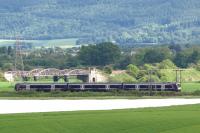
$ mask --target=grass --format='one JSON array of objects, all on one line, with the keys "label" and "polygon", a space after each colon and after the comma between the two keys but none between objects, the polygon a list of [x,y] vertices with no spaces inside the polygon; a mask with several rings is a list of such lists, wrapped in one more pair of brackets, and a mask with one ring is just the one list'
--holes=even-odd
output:
[{"label": "grass", "polygon": [[130,83],[137,81],[131,76],[125,73],[120,73],[122,74],[112,74],[109,78],[109,79],[111,82],[120,83],[124,82],[129,83]]},{"label": "grass", "polygon": [[124,110],[102,111],[90,111],[68,112],[46,113],[20,114],[6,115],[0,115],[0,132],[3,133],[13,133],[11,132],[20,133],[42,133],[46,132],[51,133],[159,133],[194,133],[200,133],[200,105],[190,105],[188,106],[179,106],[159,108],[133,109]]},{"label": "grass", "polygon": [[[182,71],[182,81],[185,82],[196,82],[200,81],[200,71],[198,71],[195,69],[187,69],[184,71]],[[169,82],[174,82],[176,79],[176,74],[174,70],[167,69],[163,69],[161,70],[160,70],[162,74],[166,75],[166,80]]]},{"label": "grass", "polygon": [[[75,38],[70,38],[68,39],[61,39],[45,40],[22,40],[22,42],[28,43],[32,44],[35,48],[38,48],[43,46],[47,48],[52,47],[70,48],[74,47],[76,44],[77,39]],[[16,40],[0,40],[0,46],[6,46],[15,44]]]},{"label": "grass", "polygon": [[13,91],[14,89],[14,83],[4,82],[0,82],[0,92],[3,91]]},{"label": "grass", "polygon": [[200,83],[196,82],[192,82],[194,83],[183,83],[182,86],[182,91],[185,92],[189,92],[200,91]]}]

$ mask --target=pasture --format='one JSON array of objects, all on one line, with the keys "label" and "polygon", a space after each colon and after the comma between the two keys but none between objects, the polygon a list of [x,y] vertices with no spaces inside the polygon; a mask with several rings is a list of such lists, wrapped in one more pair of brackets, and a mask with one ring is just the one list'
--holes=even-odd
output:
[{"label": "pasture", "polygon": [[132,109],[124,110],[100,111],[88,111],[68,112],[46,113],[20,114],[4,115],[0,115],[0,129],[1,133],[13,133],[11,132],[20,133],[42,133],[46,132],[51,133],[109,133],[164,133],[199,133],[200,129],[200,105],[189,105],[187,106],[179,106],[159,108]]}]

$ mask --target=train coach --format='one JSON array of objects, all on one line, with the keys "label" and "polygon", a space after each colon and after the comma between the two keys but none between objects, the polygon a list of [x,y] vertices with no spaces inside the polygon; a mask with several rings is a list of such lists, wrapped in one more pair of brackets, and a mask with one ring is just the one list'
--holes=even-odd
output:
[{"label": "train coach", "polygon": [[120,90],[127,90],[146,91],[151,91],[149,90],[156,91],[181,91],[181,87],[180,84],[176,83],[141,83],[136,84],[120,83],[103,83],[99,84],[89,83],[81,83],[77,84],[69,83],[17,83],[15,86],[15,90],[18,91],[42,91],[46,92],[51,91],[101,91]]}]

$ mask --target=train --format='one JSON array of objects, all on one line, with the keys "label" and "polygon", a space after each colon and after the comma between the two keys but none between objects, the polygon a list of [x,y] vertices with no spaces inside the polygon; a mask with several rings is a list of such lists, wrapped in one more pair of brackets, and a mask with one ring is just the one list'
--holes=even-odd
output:
[{"label": "train", "polygon": [[181,85],[178,83],[138,83],[134,84],[126,83],[75,83],[77,84],[73,83],[17,83],[15,86],[15,91],[42,91],[46,92],[53,91],[98,91],[96,92],[101,91],[120,90],[126,90],[145,91],[177,91],[175,92],[181,91]]}]

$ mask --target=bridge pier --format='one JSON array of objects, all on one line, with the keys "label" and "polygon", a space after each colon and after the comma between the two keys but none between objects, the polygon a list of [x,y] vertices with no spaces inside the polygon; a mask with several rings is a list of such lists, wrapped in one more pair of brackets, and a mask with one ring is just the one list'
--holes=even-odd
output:
[{"label": "bridge pier", "polygon": [[37,76],[34,76],[33,78],[35,82],[38,80]]},{"label": "bridge pier", "polygon": [[23,81],[28,81],[28,77],[25,76],[23,77],[22,78]]},{"label": "bridge pier", "polygon": [[87,75],[77,75],[77,79],[81,80],[85,83],[89,82],[89,76]]},{"label": "bridge pier", "polygon": [[64,77],[64,81],[67,82],[69,82],[68,76],[65,75]]},{"label": "bridge pier", "polygon": [[58,82],[59,81],[59,77],[57,76],[53,76],[53,80],[54,82]]}]

